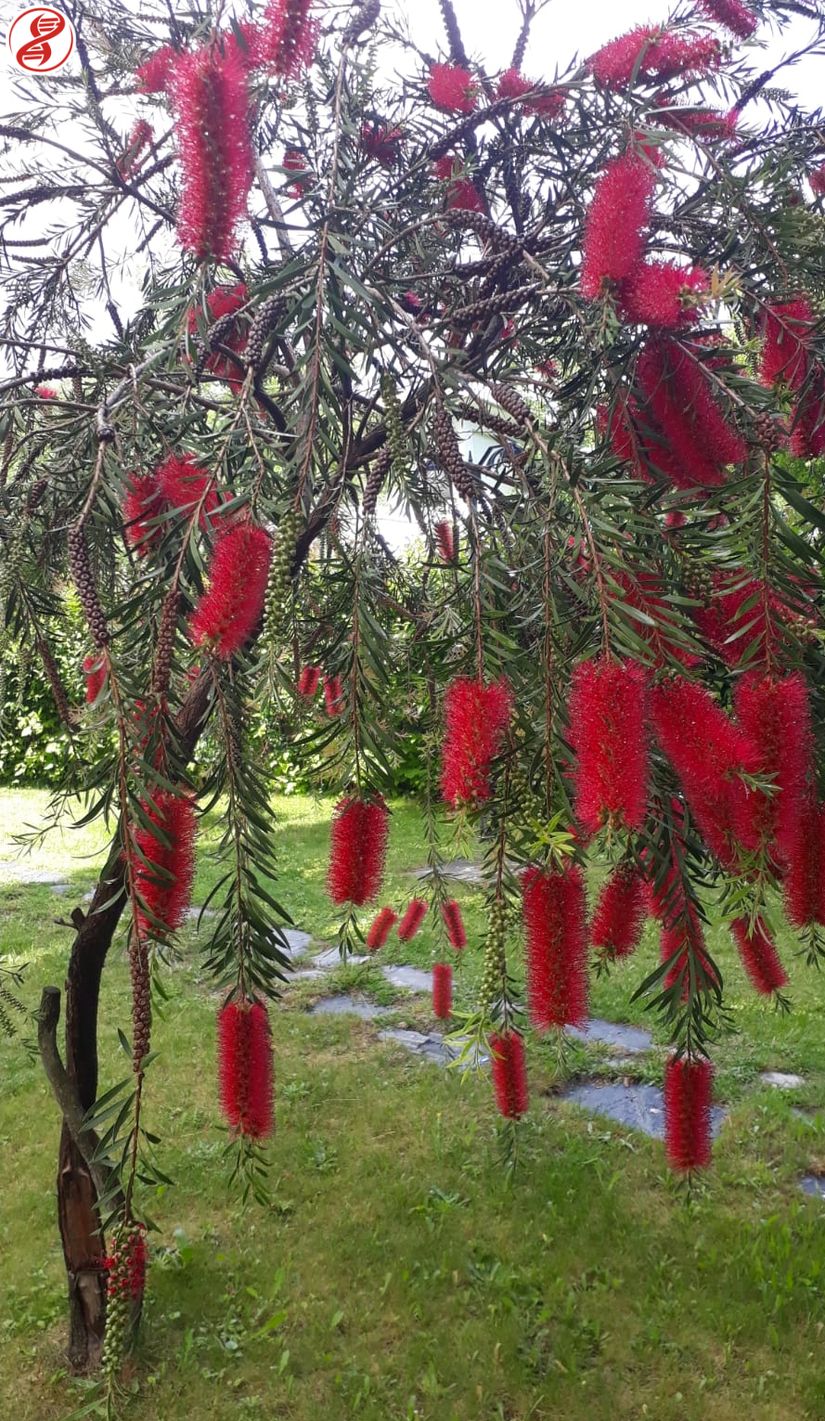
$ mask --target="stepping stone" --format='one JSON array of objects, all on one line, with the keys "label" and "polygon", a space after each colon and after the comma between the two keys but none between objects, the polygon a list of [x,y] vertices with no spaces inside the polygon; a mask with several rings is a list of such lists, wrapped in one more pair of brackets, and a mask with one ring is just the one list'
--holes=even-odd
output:
[{"label": "stepping stone", "polygon": [[584,1028],[569,1027],[569,1034],[579,1040],[599,1042],[609,1046],[621,1049],[632,1055],[645,1052],[652,1047],[652,1036],[648,1031],[622,1023],[615,1023],[600,1019],[590,1019]]},{"label": "stepping stone", "polygon": [[28,864],[15,862],[0,864],[0,887],[12,886],[16,883],[40,884],[48,886],[63,885],[65,881],[59,873],[54,870],[38,869]]},{"label": "stepping stone", "polygon": [[[313,961],[317,967],[328,970],[342,965],[342,960],[337,946],[326,949],[313,957]],[[348,955],[346,961],[347,965],[356,966],[363,965],[371,960],[368,955]]]},{"label": "stepping stone", "polygon": [[215,916],[216,910],[206,908],[202,909],[198,906],[192,905],[186,911],[185,916],[186,920],[197,923],[202,914],[204,920]]},{"label": "stepping stone", "polygon": [[[460,858],[455,860],[449,861],[442,865],[442,876],[470,884],[477,885],[483,883],[483,874],[480,866],[467,859]],[[421,881],[427,880],[433,876],[432,870],[429,865],[412,871],[411,876]]]},{"label": "stepping stone", "polygon": [[[622,1084],[618,1083],[600,1084],[582,1081],[561,1092],[561,1097],[578,1105],[583,1109],[610,1119],[658,1139],[664,1138],[664,1102],[661,1088],[646,1084]],[[711,1133],[716,1136],[726,1113],[722,1107],[711,1107]]]},{"label": "stepping stone", "polygon": [[316,980],[321,979],[326,975],[324,971],[320,969],[304,969],[292,973],[289,979],[290,983],[301,980]]},{"label": "stepping stone", "polygon": [[764,1084],[777,1089],[790,1090],[802,1087],[805,1083],[804,1078],[796,1074],[773,1071],[760,1072],[760,1079]]},{"label": "stepping stone", "polygon": [[364,1000],[343,994],[319,999],[310,1009],[310,1014],[353,1015],[365,1020],[386,1014],[386,1009],[377,1006]]},{"label": "stepping stone", "polygon": [[825,1198],[825,1175],[815,1174],[807,1174],[800,1179],[798,1188],[805,1194],[814,1197]]},{"label": "stepping stone", "polygon": [[381,968],[382,974],[388,982],[397,987],[401,987],[414,992],[427,993],[432,991],[432,972],[410,966],[400,965],[390,965]]},{"label": "stepping stone", "polygon": [[54,883],[50,885],[51,887],[51,891],[55,894],[62,897],[73,893],[72,885],[65,883]]},{"label": "stepping stone", "polygon": [[[396,1042],[415,1055],[445,1068],[458,1057],[464,1043],[460,1038],[458,1042],[448,1042],[438,1033],[425,1034],[412,1030],[397,1028],[389,1028],[378,1032],[380,1040]],[[478,1069],[489,1061],[489,1057],[483,1053],[468,1061],[464,1069]]]}]

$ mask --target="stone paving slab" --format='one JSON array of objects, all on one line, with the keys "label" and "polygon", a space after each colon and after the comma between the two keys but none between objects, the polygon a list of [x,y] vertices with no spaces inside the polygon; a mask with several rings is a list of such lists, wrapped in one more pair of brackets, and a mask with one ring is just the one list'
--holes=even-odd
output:
[{"label": "stone paving slab", "polygon": [[799,1182],[799,1187],[802,1192],[811,1197],[816,1197],[825,1198],[825,1175],[813,1174],[809,1174],[802,1177]]},{"label": "stone paving slab", "polygon": [[[312,960],[317,967],[329,970],[342,965],[342,960],[337,946],[333,946],[314,956]],[[371,959],[368,955],[356,955],[347,956],[347,965],[356,966],[368,963]]]},{"label": "stone paving slab", "polygon": [[776,1089],[791,1090],[805,1086],[805,1079],[798,1074],[775,1071],[760,1072],[760,1080],[765,1084]]},{"label": "stone paving slab", "polygon": [[[664,1101],[660,1087],[646,1084],[636,1084],[579,1082],[560,1092],[560,1098],[572,1102],[585,1110],[605,1117],[658,1139],[664,1138]],[[711,1108],[711,1129],[713,1137],[718,1133],[726,1112],[721,1106]]]},{"label": "stone paving slab", "polygon": [[[444,877],[474,885],[484,883],[483,874],[480,866],[470,860],[458,858],[443,864],[441,872]],[[420,881],[425,881],[433,877],[432,870],[428,865],[410,871],[410,876]]]},{"label": "stone paving slab", "polygon": [[11,887],[18,883],[52,886],[65,884],[65,877],[58,870],[39,869],[24,861],[14,861],[0,863],[0,887]]},{"label": "stone paving slab", "polygon": [[361,998],[358,998],[345,994],[320,998],[310,1009],[310,1014],[351,1015],[367,1020],[386,1014],[387,1008],[380,1007]]},{"label": "stone paving slab", "polygon": [[646,1030],[626,1024],[594,1018],[589,1020],[584,1028],[573,1027],[568,1029],[570,1035],[580,1040],[588,1042],[598,1042],[624,1051],[632,1055],[642,1053],[650,1049],[653,1043],[651,1034]]},{"label": "stone paving slab", "polygon": [[433,975],[431,971],[404,965],[388,965],[381,968],[382,974],[393,986],[401,987],[414,992],[425,993],[431,992]]},{"label": "stone paving slab", "polygon": [[[412,1030],[397,1028],[389,1028],[378,1032],[379,1040],[396,1042],[420,1058],[443,1067],[447,1066],[459,1057],[463,1042],[448,1042],[437,1032],[427,1034]],[[489,1057],[483,1053],[467,1062],[465,1069],[477,1069],[489,1062]]]}]

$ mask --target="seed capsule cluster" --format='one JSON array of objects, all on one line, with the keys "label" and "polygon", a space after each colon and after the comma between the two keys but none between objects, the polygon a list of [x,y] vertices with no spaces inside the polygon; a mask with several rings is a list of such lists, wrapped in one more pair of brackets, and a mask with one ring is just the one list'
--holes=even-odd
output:
[{"label": "seed capsule cluster", "polygon": [[296,511],[290,507],[282,516],[275,539],[267,587],[264,617],[264,639],[271,645],[277,629],[282,623],[291,592],[292,580],[292,568],[295,556],[298,528]]},{"label": "seed capsule cluster", "polygon": [[158,698],[165,697],[169,688],[179,601],[179,594],[177,588],[173,586],[168,592],[163,605],[159,622],[153,663],[151,687],[153,694]]},{"label": "seed capsule cluster", "polygon": [[147,1258],[144,1227],[131,1221],[121,1226],[114,1238],[112,1255],[104,1261],[108,1270],[107,1289],[106,1322],[101,1369],[105,1380],[111,1386],[118,1375],[123,1361],[131,1311],[134,1304],[140,1301],[144,1290]]},{"label": "seed capsule cluster", "polygon": [[245,354],[249,364],[254,370],[259,367],[263,358],[265,344],[268,335],[278,322],[286,307],[286,299],[279,294],[273,294],[266,298],[257,309],[250,325]]},{"label": "seed capsule cluster", "polygon": [[522,251],[522,244],[514,235],[499,226],[485,214],[467,209],[450,209],[443,217],[452,224],[470,229],[481,239],[487,241],[498,250],[507,253],[511,256],[519,256]]},{"label": "seed capsule cluster", "polygon": [[436,409],[431,426],[437,461],[458,492],[469,503],[475,499],[477,492],[476,481],[462,457],[457,439],[449,416],[443,406],[438,405]]},{"label": "seed capsule cluster", "polygon": [[368,519],[373,517],[375,513],[379,494],[392,464],[392,454],[389,446],[385,445],[379,452],[370,470],[364,486],[363,503],[363,509],[364,517]]},{"label": "seed capsule cluster", "polygon": [[532,284],[497,293],[460,307],[450,314],[454,319],[471,321],[483,319],[493,314],[514,309],[536,290]]},{"label": "seed capsule cluster", "polygon": [[504,409],[521,425],[531,423],[531,413],[529,408],[518,392],[511,387],[500,382],[496,382],[490,385],[491,392],[497,403]]},{"label": "seed capsule cluster", "polygon": [[82,524],[76,524],[70,530],[68,536],[68,552],[70,568],[94,643],[99,647],[105,647],[110,639],[106,618],[100,603],[91,567],[87,542]]},{"label": "seed capsule cluster", "polygon": [[367,0],[355,12],[343,35],[343,44],[347,45],[352,43],[367,29],[372,27],[380,14],[380,0]]},{"label": "seed capsule cluster", "polygon": [[149,959],[147,943],[135,935],[129,950],[129,961],[132,996],[133,1051],[132,1057],[135,1074],[140,1072],[144,1058],[148,1055],[150,1047],[152,1016]]},{"label": "seed capsule cluster", "polygon": [[411,461],[409,447],[403,422],[400,404],[394,382],[388,377],[383,378],[381,384],[382,394],[384,399],[387,434],[393,472],[399,480],[405,480],[409,474]]},{"label": "seed capsule cluster", "polygon": [[500,898],[495,898],[490,908],[488,933],[485,948],[483,970],[479,994],[479,1000],[482,1011],[489,1011],[502,994],[506,971],[505,935],[506,929],[506,915],[504,901]]},{"label": "seed capsule cluster", "polygon": [[483,402],[476,403],[468,402],[455,406],[455,411],[458,416],[473,422],[482,424],[487,428],[507,439],[514,439],[520,437],[522,432],[520,426],[513,421],[505,418],[497,413],[489,406]]}]

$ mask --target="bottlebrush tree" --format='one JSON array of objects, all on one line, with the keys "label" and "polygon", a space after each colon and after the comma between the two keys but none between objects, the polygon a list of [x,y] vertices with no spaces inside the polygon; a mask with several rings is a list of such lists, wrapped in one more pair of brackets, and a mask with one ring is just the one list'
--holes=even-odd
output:
[{"label": "bottlebrush tree", "polygon": [[[502,73],[485,70],[466,49],[450,0],[440,0],[445,32],[426,54],[392,8],[271,0],[238,13],[89,2],[74,10],[77,62],[52,83],[14,80],[20,108],[3,122],[2,564],[3,660],[34,647],[70,737],[63,784],[53,806],[112,826],[111,852],[90,905],[73,910],[62,1056],[55,1038],[61,994],[45,989],[39,1022],[41,1053],[63,1120],[57,1192],[71,1308],[71,1363],[115,1377],[147,1269],[142,1190],[159,1177],[161,1148],[145,1126],[152,1081],[151,1000],[186,914],[200,815],[219,802],[224,827],[205,964],[218,986],[219,1085],[234,1172],[246,1193],[263,1191],[278,1034],[271,1007],[289,973],[267,783],[256,752],[263,713],[325,764],[323,787],[336,789],[328,885],[341,922],[340,952],[414,935],[426,910],[437,934],[436,1015],[452,1012],[454,968],[483,953],[480,999],[461,1027],[492,1052],[492,1096],[508,1121],[525,1113],[532,1029],[557,1033],[586,1016],[589,971],[636,952],[646,916],[661,923],[661,961],[639,963],[638,987],[669,1023],[667,1156],[684,1171],[708,1162],[713,1040],[724,1014],[724,982],[704,935],[709,912],[727,919],[753,986],[780,1001],[786,977],[773,940],[781,902],[811,963],[825,951],[821,461],[825,448],[823,116],[802,113],[763,54],[792,21],[807,28],[786,65],[823,42],[821,7],[802,0],[700,0],[661,14],[580,63],[530,51],[534,0],[501,12],[514,46]],[[390,770],[405,748],[388,700],[400,678],[426,744],[425,834],[432,875],[429,897],[415,906],[382,901]],[[131,1083],[98,1082],[97,1041],[100,978],[113,941],[126,943],[133,991]],[[484,820],[487,936],[470,942],[441,868],[453,834]],[[425,558],[402,564],[381,535],[379,497],[400,501],[420,528]],[[65,686],[52,648],[69,623],[85,627],[86,654]],[[590,924],[585,869],[589,860],[610,870]],[[119,281],[125,251],[134,297]]]}]

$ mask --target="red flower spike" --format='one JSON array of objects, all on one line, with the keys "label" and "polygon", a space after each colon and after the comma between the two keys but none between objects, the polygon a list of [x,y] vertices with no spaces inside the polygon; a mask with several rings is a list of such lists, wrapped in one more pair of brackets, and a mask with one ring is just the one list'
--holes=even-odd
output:
[{"label": "red flower spike", "polygon": [[639,945],[650,904],[649,886],[641,868],[621,864],[609,877],[602,888],[595,911],[591,931],[591,942],[602,957],[608,960],[619,960],[632,954]]},{"label": "red flower spike", "polygon": [[697,0],[698,5],[710,18],[726,28],[740,39],[748,39],[755,31],[758,25],[758,17],[740,0]]},{"label": "red flower spike", "polygon": [[585,224],[579,287],[585,299],[597,299],[603,294],[606,283],[623,281],[633,274],[642,256],[656,179],[652,165],[635,151],[629,151],[607,164],[597,181]]},{"label": "red flower spike", "polygon": [[760,378],[767,385],[783,384],[798,392],[806,380],[808,368],[808,345],[814,316],[810,303],[806,297],[799,297],[787,302],[775,303],[766,307],[763,322],[763,344],[760,363]]},{"label": "red flower spike", "polygon": [[573,671],[569,704],[570,740],[577,757],[575,770],[576,818],[589,833],[596,833],[607,822],[638,832],[643,826],[646,812],[648,781],[647,731],[647,679],[643,666],[631,660],[622,662],[600,659],[579,663]]},{"label": "red flower spike", "polygon": [[537,82],[526,79],[515,68],[510,68],[501,75],[497,88],[497,99],[510,99],[517,103],[527,94],[532,94],[531,99],[523,103],[524,112],[551,118],[557,117],[565,103],[565,94],[559,90],[543,90]]},{"label": "red flower spike", "polygon": [[328,889],[332,902],[337,905],[348,902],[361,906],[376,899],[383,877],[389,826],[389,811],[380,796],[370,800],[345,795],[336,806],[332,820]]},{"label": "red flower spike", "polygon": [[596,83],[605,88],[625,90],[633,83],[642,83],[652,78],[666,80],[682,75],[703,75],[718,65],[722,51],[718,40],[709,36],[670,31],[650,26],[637,28],[609,42],[590,59],[590,67]]},{"label": "red flower spike", "polygon": [[524,1042],[521,1034],[511,1031],[501,1034],[495,1033],[490,1036],[491,1068],[496,1105],[501,1115],[506,1119],[516,1120],[528,1110],[528,1090]]},{"label": "red flower spike", "polygon": [[107,674],[105,658],[99,653],[91,653],[83,659],[82,668],[86,683],[86,700],[88,704],[94,704],[100,695],[106,682]]},{"label": "red flower spike", "polygon": [[433,1012],[437,1019],[447,1019],[451,1015],[452,1005],[453,969],[448,963],[436,962],[433,968],[432,1000]]},{"label": "red flower spike", "polygon": [[326,675],[324,679],[324,698],[326,713],[331,719],[341,715],[345,707],[345,699],[341,675]]},{"label": "red flower spike", "polygon": [[706,606],[693,608],[692,615],[702,635],[721,659],[730,667],[736,667],[742,659],[752,659],[753,648],[774,640],[786,609],[773,592],[761,580],[746,577],[742,570],[729,574],[712,574],[712,597]]},{"label": "red flower spike", "polygon": [[122,506],[122,515],[126,540],[139,556],[145,556],[161,539],[163,531],[161,524],[152,525],[152,521],[160,516],[164,509],[164,499],[158,486],[156,474],[133,474],[127,476]]},{"label": "red flower spike", "polygon": [[[655,126],[671,128],[687,137],[691,137],[701,142],[728,141],[737,137],[739,115],[735,108],[725,113],[706,109],[675,105],[654,112],[653,119]],[[660,96],[657,102],[664,104],[667,100],[667,96]]]},{"label": "red flower spike", "polygon": [[445,736],[442,754],[441,786],[445,800],[455,809],[463,804],[478,804],[489,798],[491,790],[489,777],[491,763],[501,747],[511,714],[512,698],[508,683],[503,679],[486,685],[479,680],[460,676],[450,683],[445,694]]},{"label": "red flower spike", "polygon": [[472,113],[476,105],[477,87],[470,72],[461,66],[442,64],[437,64],[431,68],[427,86],[429,95],[436,107],[446,112]]},{"label": "red flower spike", "polygon": [[434,163],[434,173],[439,179],[448,183],[446,201],[447,208],[484,212],[484,204],[480,194],[471,180],[462,176],[462,167],[458,159],[447,156]]},{"label": "red flower spike", "polygon": [[540,1031],[567,1025],[582,1025],[587,1017],[588,1006],[586,912],[585,887],[581,868],[571,864],[560,871],[544,871],[531,867],[525,872],[522,882],[523,915],[526,934],[526,961],[530,1022]]},{"label": "red flower spike", "polygon": [[825,805],[809,797],[804,809],[802,832],[798,835],[788,860],[783,879],[783,892],[786,915],[792,926],[799,929],[808,928],[816,924],[825,925]]},{"label": "red flower spike", "polygon": [[[233,287],[223,286],[217,287],[208,295],[207,304],[210,318],[213,322],[240,311],[248,300],[248,290],[244,283],[236,283]],[[240,360],[234,360],[218,350],[208,355],[204,367],[209,373],[227,381],[232,389],[236,391],[242,387],[244,376],[244,367]],[[248,332],[247,323],[239,319],[221,338],[221,345],[240,354],[244,349]],[[189,333],[196,334],[198,325],[198,312],[194,307],[189,309],[187,321]]]},{"label": "red flower spike", "polygon": [[762,919],[756,918],[752,930],[748,919],[743,917],[731,922],[731,931],[737,946],[743,966],[755,990],[762,995],[768,995],[786,985],[788,978],[780,960],[776,946],[772,940]]},{"label": "red flower spike", "polygon": [[809,177],[809,182],[814,193],[819,196],[825,195],[825,163],[810,172]]},{"label": "red flower spike", "polygon": [[384,947],[391,931],[397,920],[397,915],[391,907],[385,906],[380,909],[369,928],[366,939],[366,946],[370,952],[377,951]]},{"label": "red flower spike", "polygon": [[[665,463],[665,471],[677,486],[684,489],[718,486],[725,482],[725,465],[745,458],[746,445],[726,421],[711,392],[707,379],[700,365],[673,341],[663,338],[650,342],[642,351],[637,368],[637,382],[646,408],[642,421],[643,434],[649,434],[647,448],[652,464],[657,465],[656,438],[663,444],[666,455],[675,456],[674,463]],[[648,423],[649,416],[655,423]]]},{"label": "red flower spike", "polygon": [[364,122],[361,128],[361,145],[366,154],[387,169],[394,168],[401,155],[401,142],[404,135],[402,129],[384,124],[373,124]]},{"label": "red flower spike", "polygon": [[256,49],[256,62],[267,65],[279,76],[290,80],[313,61],[317,37],[317,24],[310,19],[311,0],[269,0],[264,12]]},{"label": "red flower spike", "polygon": [[282,161],[282,166],[286,172],[297,175],[287,190],[290,196],[299,200],[310,188],[313,177],[307,157],[300,149],[290,147],[285,149]]},{"label": "red flower spike", "polygon": [[194,868],[194,847],[196,835],[196,815],[191,799],[162,789],[154,795],[154,804],[148,803],[143,806],[147,817],[163,836],[163,841],[146,828],[136,828],[134,835],[136,850],[132,855],[132,876],[136,894],[144,906],[138,905],[137,928],[141,936],[164,937],[182,926],[190,902]]},{"label": "red flower spike", "polygon": [[250,523],[241,523],[226,530],[216,542],[209,567],[209,582],[196,606],[189,623],[190,638],[195,646],[209,643],[215,656],[227,661],[249,641],[262,614],[272,553],[272,540],[265,530]]},{"label": "red flower spike", "polygon": [[404,913],[398,928],[398,938],[403,942],[407,942],[413,939],[419,931],[428,910],[427,900],[421,899],[412,899],[408,905]]},{"label": "red flower spike", "polygon": [[711,1160],[711,1108],[713,1077],[713,1068],[708,1060],[671,1056],[666,1063],[664,1081],[665,1127],[665,1145],[668,1162],[675,1170],[688,1171],[709,1165]]},{"label": "red flower spike", "polygon": [[762,796],[759,808],[758,841],[774,844],[779,862],[788,862],[793,853],[800,834],[805,832],[804,818],[808,785],[810,781],[813,738],[808,687],[801,672],[792,672],[780,678],[754,671],[739,678],[734,693],[734,703],[739,723],[758,749],[763,773],[773,778],[774,794]]},{"label": "red flower spike", "polygon": [[139,167],[144,151],[154,141],[154,131],[147,121],[140,119],[133,126],[124,152],[116,163],[116,168],[120,177],[125,180]]},{"label": "red flower spike", "polygon": [[182,55],[172,45],[165,45],[154,52],[135,70],[135,78],[138,91],[145,94],[154,94],[163,93],[167,90],[171,76]]},{"label": "red flower spike", "polygon": [[454,563],[456,554],[454,531],[452,524],[446,520],[440,520],[434,526],[434,531],[437,549],[442,560],[446,563]]},{"label": "red flower spike", "polygon": [[229,1001],[221,1008],[217,1019],[218,1037],[219,1087],[222,1113],[229,1127],[237,1134],[253,1140],[261,1140],[272,1134],[274,1127],[273,1100],[273,1058],[269,1020],[265,1006],[259,1001]]},{"label": "red flower spike", "polygon": [[33,391],[34,395],[41,400],[46,401],[54,401],[58,399],[58,394],[54,389],[46,385],[37,385]]},{"label": "red flower spike", "polygon": [[701,309],[701,296],[708,292],[710,283],[706,272],[697,267],[682,267],[670,262],[660,263],[641,264],[622,286],[620,297],[620,307],[623,318],[631,322],[663,328],[675,329],[695,321]]},{"label": "red flower spike", "polygon": [[314,666],[305,666],[300,671],[297,684],[297,691],[300,696],[306,699],[311,699],[316,695],[321,679],[321,668]]},{"label": "red flower spike", "polygon": [[183,179],[178,228],[181,244],[200,260],[227,261],[234,253],[237,227],[246,214],[253,173],[249,118],[250,108],[246,67],[235,52],[228,48],[222,53],[212,45],[177,58],[171,89],[177,113],[177,136]]},{"label": "red flower spike", "polygon": [[813,372],[793,417],[793,424],[790,446],[791,453],[800,458],[820,458],[825,451],[825,369],[817,367]]},{"label": "red flower spike", "polygon": [[442,906],[442,915],[450,945],[456,950],[460,951],[466,947],[467,939],[466,932],[459,903],[455,900],[448,900]]}]

